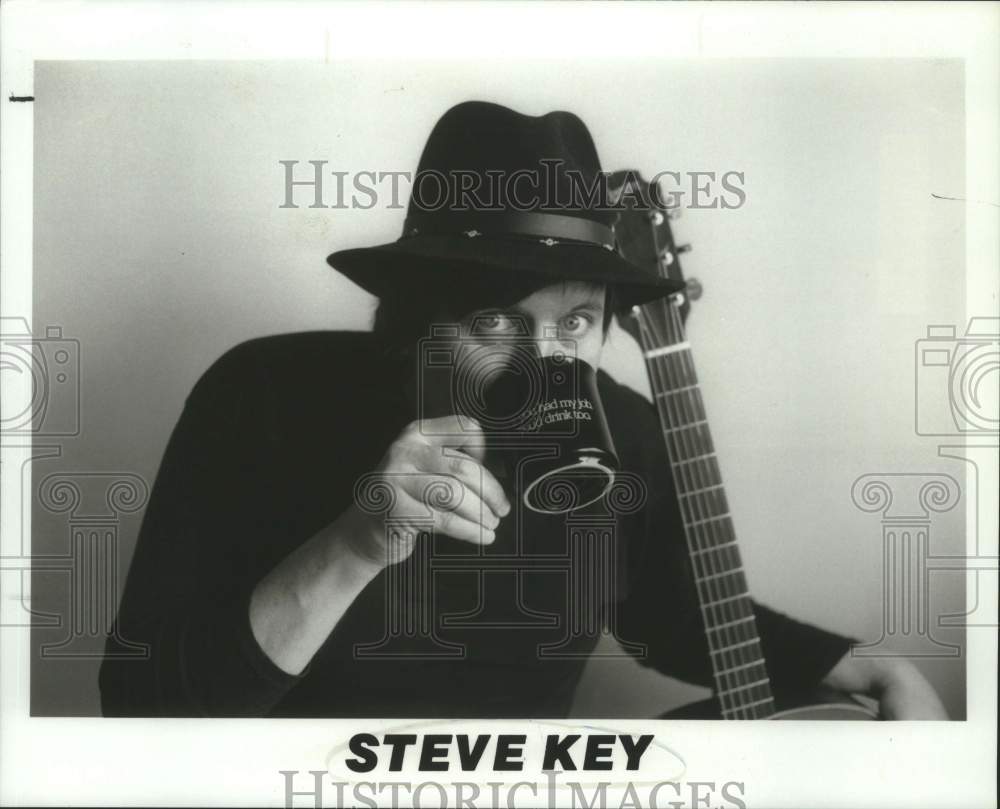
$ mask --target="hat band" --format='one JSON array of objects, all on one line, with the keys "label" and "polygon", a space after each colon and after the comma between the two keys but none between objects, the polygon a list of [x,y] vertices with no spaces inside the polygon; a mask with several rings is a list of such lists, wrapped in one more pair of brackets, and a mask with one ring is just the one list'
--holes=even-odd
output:
[{"label": "hat band", "polygon": [[615,236],[612,228],[592,220],[562,215],[534,212],[519,212],[485,213],[478,212],[469,214],[436,214],[432,216],[409,216],[404,223],[403,238],[419,235],[459,235],[469,238],[497,235],[513,235],[535,237],[545,246],[554,246],[564,241],[589,243],[611,251],[615,251]]}]

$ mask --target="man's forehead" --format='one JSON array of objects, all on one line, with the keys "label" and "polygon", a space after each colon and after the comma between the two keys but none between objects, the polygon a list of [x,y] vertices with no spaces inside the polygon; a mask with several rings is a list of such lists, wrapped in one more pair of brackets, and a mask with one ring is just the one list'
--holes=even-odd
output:
[{"label": "man's forehead", "polygon": [[542,304],[551,304],[565,306],[574,306],[586,303],[603,303],[605,295],[605,285],[578,281],[563,281],[544,287],[523,298],[512,305],[510,309],[526,309]]}]

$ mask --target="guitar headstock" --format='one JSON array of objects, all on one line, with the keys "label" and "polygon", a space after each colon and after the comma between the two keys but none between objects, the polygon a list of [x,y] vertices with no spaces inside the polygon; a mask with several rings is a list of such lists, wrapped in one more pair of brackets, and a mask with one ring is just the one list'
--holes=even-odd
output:
[{"label": "guitar headstock", "polygon": [[[643,309],[650,326],[660,335],[669,334],[670,322],[676,316],[666,311],[668,306],[674,306],[679,310],[681,322],[685,322],[690,309],[690,302],[700,297],[701,289],[697,279],[684,279],[680,256],[690,250],[690,245],[676,243],[669,223],[680,216],[680,208],[664,204],[658,185],[645,181],[637,170],[621,170],[610,175],[609,184],[612,200],[624,202],[614,229],[619,253],[637,267],[654,275],[685,283],[686,289],[659,305],[646,305]],[[623,328],[638,339],[638,325],[633,311],[618,312],[618,319]]]}]

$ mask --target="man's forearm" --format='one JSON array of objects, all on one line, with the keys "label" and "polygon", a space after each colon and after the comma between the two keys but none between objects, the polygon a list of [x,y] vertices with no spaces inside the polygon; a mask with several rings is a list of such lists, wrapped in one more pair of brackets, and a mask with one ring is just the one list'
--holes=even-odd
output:
[{"label": "man's forearm", "polygon": [[257,584],[250,599],[249,614],[253,634],[265,654],[283,671],[296,676],[301,673],[356,598],[383,567],[376,562],[363,557],[353,550],[356,531],[362,530],[350,508],[345,514],[311,538],[289,555]]}]

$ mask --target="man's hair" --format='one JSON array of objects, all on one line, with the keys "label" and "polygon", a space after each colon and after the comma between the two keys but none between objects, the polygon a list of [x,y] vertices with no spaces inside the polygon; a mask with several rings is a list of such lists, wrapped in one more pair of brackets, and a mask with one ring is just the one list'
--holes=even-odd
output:
[{"label": "man's hair", "polygon": [[[404,287],[380,298],[374,317],[373,330],[382,340],[387,349],[398,351],[411,347],[419,338],[429,336],[432,325],[438,323],[456,323],[473,312],[494,307],[502,309],[550,284],[543,282],[517,289],[480,287],[472,290],[464,287],[459,289]],[[617,307],[617,296],[613,286],[606,286],[602,329],[606,336]]]}]

